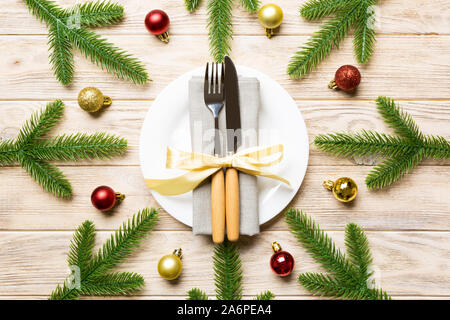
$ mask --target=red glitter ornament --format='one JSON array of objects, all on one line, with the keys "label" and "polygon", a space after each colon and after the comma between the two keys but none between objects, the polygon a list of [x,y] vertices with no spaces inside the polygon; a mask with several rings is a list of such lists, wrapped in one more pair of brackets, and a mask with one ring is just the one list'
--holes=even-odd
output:
[{"label": "red glitter ornament", "polygon": [[118,201],[122,201],[126,196],[120,193],[116,193],[113,189],[107,186],[99,186],[92,192],[91,197],[91,201],[94,207],[101,211],[107,211],[111,209],[115,206]]},{"label": "red glitter ornament", "polygon": [[145,23],[146,27],[151,34],[158,36],[159,39],[167,44],[169,41],[169,35],[167,31],[170,25],[170,20],[168,15],[162,10],[157,9],[149,12],[145,18]]},{"label": "red glitter ornament", "polygon": [[336,71],[334,80],[330,81],[329,88],[332,89],[336,89],[338,88],[342,90],[347,92],[355,90],[358,86],[361,80],[361,75],[358,69],[350,64],[342,66]]},{"label": "red glitter ornament", "polygon": [[270,260],[270,266],[274,273],[282,277],[289,275],[292,271],[294,267],[294,259],[291,254],[285,251],[282,251],[280,246],[277,242],[273,242],[272,245],[273,251],[275,252],[272,256]]}]

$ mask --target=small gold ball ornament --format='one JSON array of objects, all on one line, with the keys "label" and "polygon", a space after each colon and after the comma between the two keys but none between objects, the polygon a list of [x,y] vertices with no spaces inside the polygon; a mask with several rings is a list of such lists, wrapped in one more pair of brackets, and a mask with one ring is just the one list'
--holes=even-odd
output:
[{"label": "small gold ball ornament", "polygon": [[329,180],[323,182],[323,186],[332,192],[335,198],[339,201],[346,203],[351,202],[356,196],[358,192],[358,189],[355,181],[347,177],[343,177],[338,179],[334,182]]},{"label": "small gold ball ornament", "polygon": [[86,87],[79,92],[78,99],[78,103],[80,107],[84,110],[88,112],[98,112],[101,108],[110,106],[112,102],[111,98],[107,96],[104,96],[100,90],[94,87]]},{"label": "small gold ball ornament", "polygon": [[182,263],[181,259],[182,255],[182,249],[180,248],[175,250],[174,250],[173,254],[166,255],[161,258],[158,264],[158,272],[162,278],[168,280],[172,280],[177,279],[180,275],[182,271]]},{"label": "small gold ball ornament", "polygon": [[278,28],[281,24],[283,19],[283,11],[278,5],[270,3],[265,5],[259,10],[258,15],[258,19],[261,24],[265,29],[267,37],[271,38],[274,32],[274,29]]}]

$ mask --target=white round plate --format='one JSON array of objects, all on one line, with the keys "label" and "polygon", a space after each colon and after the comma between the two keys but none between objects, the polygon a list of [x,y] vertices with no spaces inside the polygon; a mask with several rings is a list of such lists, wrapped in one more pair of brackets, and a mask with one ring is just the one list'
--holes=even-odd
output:
[{"label": "white round plate", "polygon": [[[308,136],[305,124],[297,105],[287,92],[276,82],[268,76],[251,68],[241,66],[237,66],[237,71],[240,76],[249,77],[256,77],[260,82],[260,96],[261,104],[259,114],[259,146],[268,146],[280,143],[284,145],[284,157],[281,163],[266,169],[288,180],[292,186],[286,185],[280,181],[261,177],[257,178],[259,206],[259,218],[260,224],[267,222],[281,212],[290,202],[297,192],[303,180],[307,168],[309,152]],[[193,75],[204,76],[204,67],[193,70],[183,75],[174,81],[165,88],[153,103],[147,114],[141,131],[140,142],[140,162],[143,175],[145,179],[166,179],[176,177],[186,172],[181,170],[166,169],[166,150],[168,146],[191,152],[188,92],[188,82]],[[192,202],[192,192],[176,196],[163,196],[152,190],[152,194],[158,203],[171,215],[176,219],[187,225],[192,226],[193,215]]]}]

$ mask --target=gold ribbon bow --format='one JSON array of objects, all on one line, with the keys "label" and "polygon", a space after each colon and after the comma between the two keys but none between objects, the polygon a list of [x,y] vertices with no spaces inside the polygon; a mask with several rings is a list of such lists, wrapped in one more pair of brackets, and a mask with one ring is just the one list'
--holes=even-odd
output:
[{"label": "gold ribbon bow", "polygon": [[181,169],[190,171],[185,174],[175,178],[169,179],[145,179],[147,185],[150,189],[154,190],[163,195],[179,195],[190,191],[194,189],[203,181],[207,178],[223,168],[232,167],[238,170],[254,176],[262,176],[278,180],[283,182],[290,186],[290,182],[279,176],[260,168],[270,166],[280,163],[283,157],[283,145],[280,144],[268,147],[255,147],[247,149],[226,157],[220,158],[210,155],[183,151],[167,147],[167,155],[166,168],[171,169]]}]

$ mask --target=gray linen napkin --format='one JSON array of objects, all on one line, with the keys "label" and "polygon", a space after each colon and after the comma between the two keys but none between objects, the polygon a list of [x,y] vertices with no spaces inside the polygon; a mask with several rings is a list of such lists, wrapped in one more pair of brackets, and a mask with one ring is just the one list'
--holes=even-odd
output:
[{"label": "gray linen napkin", "polygon": [[[210,154],[214,153],[214,119],[211,112],[204,103],[203,89],[204,77],[193,77],[189,82],[189,109],[191,133],[192,151]],[[257,145],[258,111],[260,104],[260,84],[256,78],[244,77],[239,77],[239,85],[242,133],[242,144],[238,151]],[[254,235],[259,233],[258,198],[258,192],[256,182],[256,177],[239,172],[240,202],[240,235]],[[193,191],[193,233],[197,235],[211,235],[211,200],[210,179],[209,179]],[[226,109],[224,105],[219,117],[219,125],[221,136],[222,155],[226,155]]]}]

